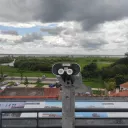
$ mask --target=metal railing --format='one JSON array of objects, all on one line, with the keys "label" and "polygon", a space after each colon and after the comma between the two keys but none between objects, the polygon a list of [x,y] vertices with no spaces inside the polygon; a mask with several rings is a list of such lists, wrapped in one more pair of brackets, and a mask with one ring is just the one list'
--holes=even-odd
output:
[{"label": "metal railing", "polygon": [[[52,120],[57,119],[61,119],[61,117],[39,117],[39,113],[42,112],[62,112],[62,109],[60,108],[40,108],[32,109],[34,108],[30,109],[26,108],[21,109],[18,108],[14,109],[4,109],[0,110],[0,128],[6,128],[4,127],[9,128],[61,128],[61,125],[49,125],[51,124],[40,125],[39,120],[54,119]],[[75,112],[128,112],[128,108],[77,108],[76,107]],[[104,127],[107,128],[105,127],[114,128],[118,128],[116,127],[123,128],[128,127],[128,124],[103,124],[105,125],[99,124],[88,124],[82,123],[84,124],[78,124],[76,123],[75,127],[78,128],[86,128],[90,127],[89,128],[93,127],[98,128]],[[36,126],[32,126],[20,125],[19,126],[15,125],[5,125],[4,126],[3,121],[7,121],[5,120],[21,120],[19,121],[28,120],[36,120]],[[10,117],[12,118],[8,117],[2,117],[3,112],[4,113],[37,113],[37,117],[29,117],[25,118],[21,117]],[[95,120],[102,119],[128,119],[128,117],[110,117],[112,118],[106,117],[86,117],[82,118],[78,117],[78,119],[76,116],[76,120],[79,119],[91,119]]]}]

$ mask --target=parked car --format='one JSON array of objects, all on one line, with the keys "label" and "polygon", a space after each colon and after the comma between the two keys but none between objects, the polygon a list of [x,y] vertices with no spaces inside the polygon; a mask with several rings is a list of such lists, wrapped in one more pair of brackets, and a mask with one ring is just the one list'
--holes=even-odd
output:
[{"label": "parked car", "polygon": [[1,88],[0,86],[1,90],[7,89],[6,88],[6,86],[2,86]]},{"label": "parked car", "polygon": [[55,84],[49,84],[49,88],[52,88],[56,86]]},{"label": "parked car", "polygon": [[8,75],[6,74],[2,75],[5,77],[8,77]]},{"label": "parked car", "polygon": [[[7,74],[3,74],[3,77],[7,77],[8,75]],[[1,78],[1,73],[0,76]]]},{"label": "parked car", "polygon": [[7,85],[9,83],[7,82],[1,82],[0,85]]},{"label": "parked car", "polygon": [[15,82],[14,85],[15,86],[17,86],[21,84],[19,82]]},{"label": "parked car", "polygon": [[47,77],[44,75],[43,74],[42,79],[45,79]]}]

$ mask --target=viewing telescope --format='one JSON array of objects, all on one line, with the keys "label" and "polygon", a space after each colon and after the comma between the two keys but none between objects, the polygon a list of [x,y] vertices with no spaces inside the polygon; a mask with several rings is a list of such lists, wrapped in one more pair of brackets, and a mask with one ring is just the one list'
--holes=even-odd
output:
[{"label": "viewing telescope", "polygon": [[77,81],[80,73],[80,66],[78,64],[74,63],[56,63],[58,64],[54,64],[52,68],[52,73],[56,76],[59,81],[60,85],[62,85],[62,116],[63,114],[62,119],[62,128],[75,128],[75,85],[77,85]]},{"label": "viewing telescope", "polygon": [[79,74],[80,72],[80,66],[79,65],[75,63],[76,64],[72,63],[58,63],[54,65],[53,64],[52,73],[58,77],[60,76],[65,83],[68,79],[68,81],[71,80],[72,85],[75,79],[74,78],[74,76],[75,76]]}]

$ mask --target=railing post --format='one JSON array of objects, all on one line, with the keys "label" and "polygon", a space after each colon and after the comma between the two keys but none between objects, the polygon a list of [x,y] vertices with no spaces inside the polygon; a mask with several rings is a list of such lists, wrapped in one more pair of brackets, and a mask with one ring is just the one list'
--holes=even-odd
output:
[{"label": "railing post", "polygon": [[39,113],[37,111],[37,128],[39,127]]},{"label": "railing post", "polygon": [[0,128],[2,128],[2,111],[0,109]]}]

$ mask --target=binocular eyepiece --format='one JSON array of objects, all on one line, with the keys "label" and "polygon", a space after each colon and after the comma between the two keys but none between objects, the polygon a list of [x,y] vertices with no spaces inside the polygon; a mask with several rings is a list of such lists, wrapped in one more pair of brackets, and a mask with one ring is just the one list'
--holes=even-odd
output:
[{"label": "binocular eyepiece", "polygon": [[66,71],[67,75],[72,75],[73,74],[73,70],[71,69],[66,69],[66,70],[61,68],[61,69],[58,70],[58,74],[61,75],[63,75]]},{"label": "binocular eyepiece", "polygon": [[78,64],[64,63],[58,63],[54,65],[53,65],[52,69],[52,73],[55,75],[60,75],[61,76],[65,74],[70,76],[73,75],[77,75],[80,71],[80,66]]}]

